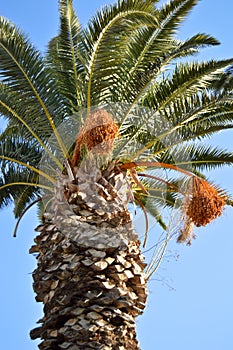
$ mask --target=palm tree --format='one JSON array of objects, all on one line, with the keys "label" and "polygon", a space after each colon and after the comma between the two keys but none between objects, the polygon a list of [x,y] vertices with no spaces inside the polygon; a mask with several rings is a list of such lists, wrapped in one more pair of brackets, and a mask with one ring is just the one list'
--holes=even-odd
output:
[{"label": "palm tree", "polygon": [[[122,0],[101,10],[90,20],[85,28],[81,26],[73,9],[72,0],[60,0],[60,30],[58,36],[51,40],[45,58],[38,52],[21,31],[6,19],[0,18],[0,113],[8,122],[0,137],[1,156],[0,203],[2,207],[14,201],[14,213],[18,219],[15,232],[24,213],[34,204],[38,204],[41,223],[36,229],[38,233],[30,252],[37,254],[38,266],[33,275],[36,300],[44,303],[44,317],[40,320],[41,326],[31,332],[32,339],[41,338],[40,349],[139,349],[135,331],[135,318],[144,311],[147,296],[146,283],[159,266],[170,238],[176,235],[178,242],[191,243],[194,226],[204,226],[221,214],[224,206],[232,203],[227,193],[207,180],[203,172],[224,165],[232,165],[233,153],[203,144],[204,139],[221,130],[232,128],[232,99],[229,89],[216,89],[225,69],[233,63],[233,59],[203,62],[186,60],[204,47],[219,44],[215,38],[201,33],[182,41],[174,38],[179,27],[198,0],[172,0],[159,8],[158,1],[146,0]],[[146,230],[142,244],[146,245],[149,227],[148,214],[152,215],[166,232],[163,242],[155,242],[158,248],[147,267],[140,249],[140,241],[134,229],[130,209],[134,206],[145,215]],[[162,210],[166,207],[180,212],[179,232],[174,232],[174,227],[165,222]]]}]

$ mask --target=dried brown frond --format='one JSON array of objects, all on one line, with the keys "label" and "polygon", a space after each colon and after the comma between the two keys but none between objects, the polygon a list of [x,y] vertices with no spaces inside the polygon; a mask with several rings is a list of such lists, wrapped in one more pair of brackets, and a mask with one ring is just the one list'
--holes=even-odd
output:
[{"label": "dried brown frond", "polygon": [[77,165],[80,161],[81,155],[81,149],[84,145],[88,150],[93,152],[96,154],[108,154],[112,151],[114,140],[117,136],[119,130],[117,125],[114,120],[112,115],[103,109],[98,109],[91,112],[87,117],[77,137],[75,146],[71,162],[73,166]]},{"label": "dried brown frond", "polygon": [[194,237],[195,239],[195,235],[193,233],[194,223],[186,216],[185,218],[184,225],[182,229],[180,229],[180,233],[177,239],[177,243],[186,243],[187,245],[191,245],[191,242]]},{"label": "dried brown frond", "polygon": [[137,203],[138,203],[142,210],[145,218],[145,226],[146,224],[145,231],[145,235],[143,243],[143,247],[145,248],[148,236],[149,226],[149,221],[146,209],[140,198],[136,195],[135,198]]}]

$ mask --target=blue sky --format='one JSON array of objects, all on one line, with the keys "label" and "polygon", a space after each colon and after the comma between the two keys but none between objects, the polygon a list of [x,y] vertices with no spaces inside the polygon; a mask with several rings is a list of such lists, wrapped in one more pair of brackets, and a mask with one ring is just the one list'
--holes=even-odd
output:
[{"label": "blue sky", "polygon": [[[233,258],[232,254],[233,238],[233,208],[227,208],[221,218],[211,224],[207,227],[196,231],[197,238],[190,247],[172,244],[158,273],[149,284],[149,300],[146,312],[138,321],[138,332],[142,350],[158,349],[163,350],[207,349],[216,350],[222,349],[227,350],[233,349]],[[18,232],[18,237],[13,240],[12,235],[15,221],[9,209],[3,209],[0,214],[0,274],[1,278],[0,287],[0,324],[1,348],[12,350],[37,350],[37,342],[29,340],[29,330],[36,326],[35,322],[42,316],[41,306],[34,301],[34,296],[31,285],[32,281],[31,275],[36,263],[34,257],[28,254],[28,250],[33,243],[34,231],[37,221],[35,209],[28,213],[23,220]],[[189,17],[178,36],[183,38],[199,32],[205,32],[211,34],[221,41],[221,46],[205,49],[200,56],[202,59],[233,57],[233,25],[232,21],[233,5],[232,0],[201,0]],[[12,20],[28,34],[32,41],[41,51],[45,51],[46,43],[57,33],[58,21],[57,0],[42,0],[38,1],[24,0],[8,0],[0,2],[0,14]],[[88,0],[82,1],[74,0],[74,4],[82,24],[101,6],[112,1],[100,0]],[[232,174],[232,168],[215,171],[209,177],[233,193]],[[215,137],[211,142],[233,150],[232,132],[225,132]],[[157,235],[156,227],[151,234]],[[180,255],[178,259],[174,259],[176,255]]]}]

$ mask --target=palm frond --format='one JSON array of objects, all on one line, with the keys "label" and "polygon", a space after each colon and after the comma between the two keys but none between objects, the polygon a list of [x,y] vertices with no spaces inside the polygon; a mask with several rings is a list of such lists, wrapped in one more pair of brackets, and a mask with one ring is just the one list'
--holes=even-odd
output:
[{"label": "palm frond", "polygon": [[[41,125],[39,120],[32,119],[32,115],[31,110],[25,112],[25,106],[22,110],[22,102],[20,98],[20,102],[15,99],[15,94],[8,88],[2,84],[0,84],[0,114],[4,115],[4,116],[9,118],[10,125],[14,124],[14,129],[12,129],[11,125],[11,134],[13,130],[16,131],[16,135],[19,135],[19,130],[24,130],[23,133],[24,138],[27,138],[27,141],[32,140],[37,141],[38,145],[38,149],[40,146],[55,162],[61,169],[62,167],[60,162],[49,149],[45,143],[44,140],[50,136],[50,132],[47,134],[48,131],[45,125]],[[9,135],[9,128],[7,128],[4,133],[4,135]],[[22,116],[18,114],[22,112]],[[3,139],[2,135],[0,139]]]},{"label": "palm frond", "polygon": [[45,179],[49,180],[50,183],[54,183],[56,182],[55,179],[50,176],[39,169],[38,169],[31,165],[18,160],[10,157],[0,155],[0,159],[5,169],[7,163],[14,164],[16,164],[29,170],[36,174],[40,175],[40,176],[45,178]]},{"label": "palm frond", "polygon": [[146,200],[145,207],[147,212],[153,217],[163,230],[165,230],[167,229],[167,225],[164,219],[158,206],[153,200],[154,199],[149,196],[148,197]]},{"label": "palm frond", "polygon": [[86,74],[86,53],[82,41],[82,29],[74,10],[72,0],[60,0],[60,30],[58,36],[54,38],[50,41],[46,58],[48,64],[51,68],[51,72],[56,80],[57,86],[59,93],[62,97],[66,112],[70,115],[77,112],[78,108],[85,106]]},{"label": "palm frond", "polygon": [[157,110],[162,110],[171,103],[177,98],[180,98],[180,96],[191,96],[192,93],[196,93],[198,91],[205,91],[206,88],[210,87],[213,82],[217,78],[215,77],[232,63],[232,59],[227,60],[223,60],[217,61],[213,60],[206,62],[198,62],[180,63],[176,65],[174,72],[170,72],[170,75],[160,80],[159,82],[155,81],[149,90],[148,89],[143,99],[143,105],[150,107],[155,107],[156,105]]},{"label": "palm frond", "polygon": [[[39,189],[35,175],[31,172],[23,169],[18,169],[16,170],[13,166],[9,164],[7,168],[2,168],[0,179],[0,207],[7,205],[13,201],[13,202],[17,203],[17,201],[20,197],[23,191],[25,191],[25,196],[24,198],[26,201],[23,206],[27,204],[32,199],[33,199],[36,193],[39,193]],[[28,187],[30,183],[30,188]]]},{"label": "palm frond", "polygon": [[122,59],[121,54],[126,46],[131,33],[133,33],[136,28],[146,26],[154,26],[158,27],[158,23],[154,7],[154,4],[159,1],[144,1],[140,0],[134,1],[130,0],[107,6],[95,15],[88,24],[85,33],[85,41],[89,54],[88,75],[87,98],[87,104],[88,110],[91,105],[96,104],[100,96],[99,90],[106,98],[109,94],[109,86],[114,84],[114,78],[121,75],[113,68],[121,67]]},{"label": "palm frond", "polygon": [[30,203],[30,204],[25,207],[25,203],[27,203],[27,198],[22,198],[21,196],[21,199],[20,204],[18,200],[14,210],[15,216],[18,219],[15,226],[14,230],[13,237],[16,237],[18,228],[19,225],[21,220],[28,210],[34,205],[38,203],[42,200],[42,197],[38,197]]},{"label": "palm frond", "polygon": [[194,7],[198,2],[198,0],[171,0],[163,5],[159,10],[159,18],[161,23],[163,23],[162,30],[163,28],[163,37],[173,36],[174,35],[181,24],[186,18],[187,16]]},{"label": "palm frond", "polygon": [[233,165],[233,153],[223,149],[216,147],[200,144],[195,144],[193,145],[189,143],[185,144],[177,145],[169,151],[163,153],[160,157],[160,161],[170,164],[175,164],[176,166],[191,170],[194,169],[198,171],[209,170],[226,165]]},{"label": "palm frond", "polygon": [[[18,91],[18,100],[20,95],[23,96],[25,108],[33,110],[34,115],[38,112],[37,117],[40,118],[40,123],[44,123],[45,127],[50,128],[51,134],[54,133],[61,148],[65,154],[67,153],[59,134],[57,132],[55,125],[55,121],[59,116],[59,109],[53,107],[58,105],[58,97],[55,88],[56,85],[50,76],[48,71],[45,66],[44,61],[40,54],[29,42],[23,33],[7,20],[1,17],[0,18],[0,73],[1,81],[11,87],[11,90]],[[56,110],[56,117],[53,118],[49,109]]]},{"label": "palm frond", "polygon": [[[125,67],[122,68],[121,76],[125,74],[123,87],[120,85],[118,89],[120,94],[124,93],[124,98],[131,95],[132,91],[136,89],[131,87],[144,79],[146,82],[150,76],[159,75],[171,61],[181,57],[186,57],[198,52],[199,48],[211,45],[216,45],[220,43],[214,38],[208,35],[201,33],[196,35],[185,41],[179,41],[170,36],[169,32],[175,30],[177,24],[180,20],[179,16],[183,16],[187,11],[187,6],[191,8],[194,6],[193,2],[177,1],[179,2],[171,2],[172,4],[162,16],[158,10],[157,14],[160,21],[159,23],[159,27],[145,27],[138,29],[133,33],[126,49],[122,54],[123,58],[122,63]],[[117,85],[113,87],[117,89]],[[173,15],[175,18],[175,24],[174,21]],[[120,80],[118,77],[118,84]],[[177,12],[179,13],[177,18]]]}]

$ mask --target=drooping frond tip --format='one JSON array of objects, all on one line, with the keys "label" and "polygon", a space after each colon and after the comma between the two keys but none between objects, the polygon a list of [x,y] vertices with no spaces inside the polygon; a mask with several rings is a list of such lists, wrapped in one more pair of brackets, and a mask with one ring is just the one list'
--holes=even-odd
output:
[{"label": "drooping frond tip", "polygon": [[226,198],[225,194],[221,193],[206,181],[196,176],[193,176],[190,181],[188,190],[185,196],[184,204],[182,210],[184,217],[184,225],[177,240],[180,243],[184,242],[190,245],[192,237],[194,237],[192,232],[195,224],[196,227],[205,226],[213,220],[221,215],[224,207],[226,204]]}]

